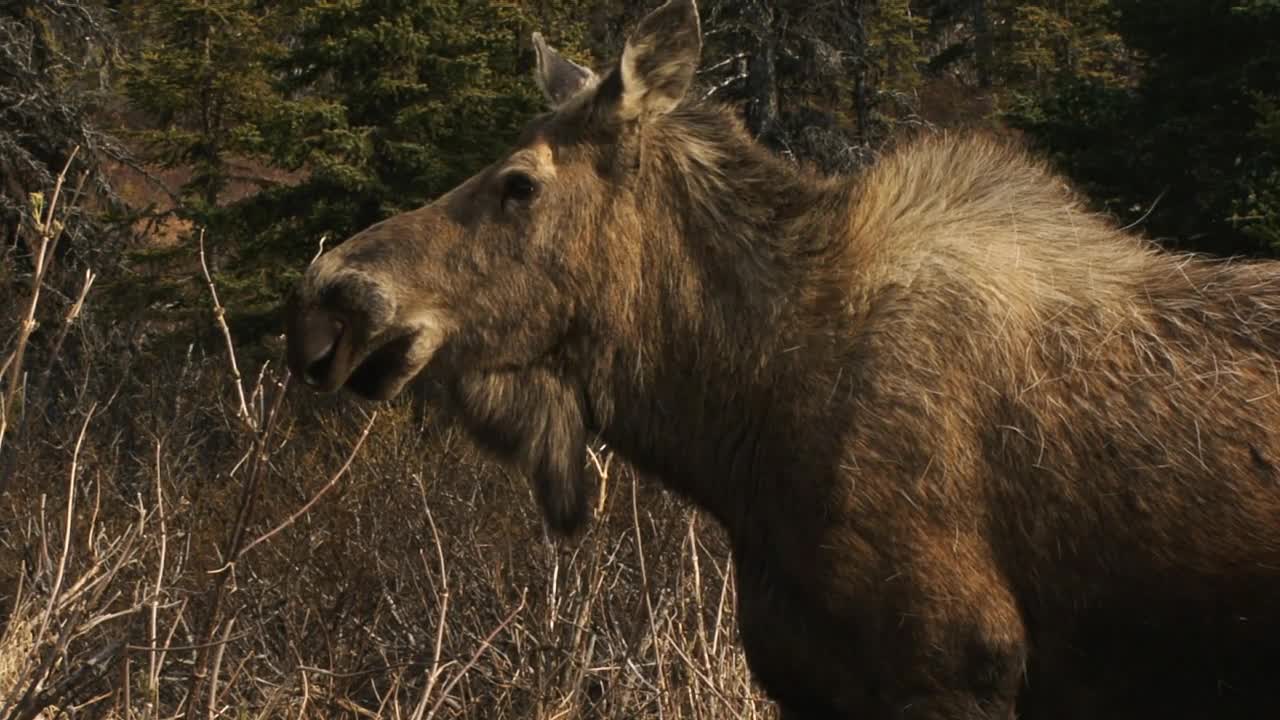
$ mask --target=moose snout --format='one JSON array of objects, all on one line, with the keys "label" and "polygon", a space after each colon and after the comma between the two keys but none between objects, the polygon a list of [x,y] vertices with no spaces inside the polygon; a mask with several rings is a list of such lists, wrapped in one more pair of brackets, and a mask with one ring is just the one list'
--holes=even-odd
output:
[{"label": "moose snout", "polygon": [[335,391],[345,383],[375,347],[395,332],[396,304],[387,289],[385,281],[380,281],[365,270],[337,262],[337,254],[323,257],[313,265],[290,298],[286,312],[287,355],[291,372],[308,386],[322,392]]},{"label": "moose snout", "polygon": [[288,353],[292,372],[311,388],[322,388],[331,377],[340,344],[347,328],[347,322],[329,311],[317,308],[301,312],[296,325],[288,334]]}]

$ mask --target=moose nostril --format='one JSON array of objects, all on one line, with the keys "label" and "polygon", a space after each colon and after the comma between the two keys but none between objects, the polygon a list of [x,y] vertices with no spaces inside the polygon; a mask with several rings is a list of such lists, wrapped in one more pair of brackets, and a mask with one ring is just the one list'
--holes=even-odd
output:
[{"label": "moose nostril", "polygon": [[311,387],[320,386],[329,374],[345,329],[344,323],[338,319],[316,316],[308,319],[303,350],[305,365],[302,380]]}]

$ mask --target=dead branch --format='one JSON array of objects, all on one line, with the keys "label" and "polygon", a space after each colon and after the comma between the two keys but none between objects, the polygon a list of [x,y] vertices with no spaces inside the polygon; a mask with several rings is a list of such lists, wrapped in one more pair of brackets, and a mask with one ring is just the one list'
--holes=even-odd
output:
[{"label": "dead branch", "polygon": [[250,430],[258,430],[258,425],[250,413],[243,384],[243,380],[238,364],[233,339],[225,317],[226,312],[218,297],[216,287],[208,267],[204,244],[205,230],[201,227],[198,240],[200,265],[208,288],[213,305],[215,320],[221,330],[225,343],[229,365],[239,403],[239,416]]}]

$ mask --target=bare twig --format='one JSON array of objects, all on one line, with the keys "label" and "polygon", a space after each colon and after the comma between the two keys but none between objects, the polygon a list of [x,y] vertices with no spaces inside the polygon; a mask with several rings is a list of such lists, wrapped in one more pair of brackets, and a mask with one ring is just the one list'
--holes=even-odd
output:
[{"label": "bare twig", "polygon": [[23,383],[23,361],[29,340],[37,324],[36,316],[45,277],[53,258],[53,249],[64,228],[64,224],[54,219],[58,203],[67,174],[79,151],[77,145],[72,151],[57,178],[51,198],[42,215],[39,196],[35,196],[33,212],[39,243],[34,249],[32,280],[24,315],[19,327],[13,350],[0,367],[0,381],[8,376],[7,387],[0,396],[0,450],[3,449],[5,438],[10,425],[10,415],[16,413],[19,390]]},{"label": "bare twig", "polygon": [[157,439],[155,453],[156,506],[160,526],[159,555],[155,582],[152,593],[153,598],[151,603],[148,626],[148,641],[152,648],[149,652],[148,689],[152,718],[158,720],[159,714],[160,690],[159,684],[161,667],[164,661],[165,652],[156,649],[158,638],[158,614],[166,566],[168,533],[165,510],[161,466],[161,458],[162,442]]},{"label": "bare twig", "polygon": [[324,252],[326,242],[328,239],[328,234],[326,233],[320,236],[316,253],[311,259],[310,264],[313,264]]},{"label": "bare twig", "polygon": [[79,458],[85,435],[96,408],[96,403],[86,414],[75,444],[68,479],[68,490],[63,539],[63,547],[59,559],[53,587],[34,645],[39,646],[60,597],[65,576],[66,566],[71,546],[71,537],[75,506],[76,488],[79,466]]},{"label": "bare twig", "polygon": [[660,698],[665,697],[667,690],[663,670],[663,658],[660,635],[658,633],[654,607],[652,602],[643,547],[643,542],[638,510],[637,495],[638,479],[633,477],[632,481],[631,494],[633,517],[633,527],[636,539],[637,553],[641,576],[641,587],[646,607],[655,656],[657,664],[659,701],[657,704],[659,720],[664,717],[664,705]]},{"label": "bare twig", "polygon": [[378,416],[376,410],[369,419],[342,466],[338,469],[325,485],[320,488],[303,506],[278,525],[246,545],[239,551],[229,563],[233,563],[254,547],[268,540],[291,525],[308,512],[324,495],[330,491],[345,474],[352,464]]},{"label": "bare twig", "polygon": [[698,515],[690,513],[688,528],[688,534],[694,579],[695,603],[698,641],[701,648],[703,664],[708,670],[711,666],[704,614],[702,580],[700,571],[699,548],[696,529]]},{"label": "bare twig", "polygon": [[250,413],[243,384],[243,379],[239,369],[231,333],[225,318],[226,312],[218,297],[216,287],[207,264],[204,242],[205,230],[201,227],[198,240],[200,265],[209,290],[213,305],[215,319],[223,335],[227,352],[229,365],[232,375],[239,403],[239,416],[248,428],[256,431],[259,427]]},{"label": "bare twig", "polygon": [[[604,448],[599,451],[587,447],[589,457],[596,469],[599,479],[599,488],[597,501],[596,516],[598,517],[603,513],[608,497],[610,466],[614,458],[614,453]],[[603,463],[600,459],[600,454],[607,453]]]},{"label": "bare twig", "polygon": [[214,655],[209,677],[209,684],[207,716],[210,720],[215,717],[217,700],[219,696],[218,683],[221,666],[225,650],[229,642],[230,634],[237,618],[233,617],[225,625],[220,641],[214,649]]},{"label": "bare twig", "polygon": [[494,639],[522,612],[526,604],[527,589],[522,591],[520,603],[484,639],[468,661],[450,680],[442,689],[440,696],[427,715],[425,720],[431,720],[441,708],[455,685],[473,668],[485,651],[491,647]]},{"label": "bare twig", "polygon": [[127,645],[127,649],[134,651],[142,651],[153,652],[186,651],[213,648],[217,648],[228,643],[247,638],[252,634],[248,632],[243,632],[233,637],[225,636],[212,642],[186,645]]},{"label": "bare twig", "polygon": [[[69,472],[67,504],[64,524],[63,541],[53,585],[37,630],[30,645],[30,652],[38,653],[43,646],[45,637],[62,597],[67,562],[71,548],[71,537],[75,507],[76,488],[79,472],[79,459],[85,436],[96,409],[96,404],[89,408],[80,429],[74,448]],[[27,689],[15,707],[15,717],[33,717],[51,699],[44,686],[52,668],[57,652],[49,652],[32,677]]]},{"label": "bare twig", "polygon": [[[63,317],[63,322],[58,334],[51,346],[49,354],[50,361],[44,372],[44,377],[46,382],[59,357],[61,349],[67,335],[82,311],[86,298],[98,276],[90,269],[86,269],[78,294],[72,304]],[[42,395],[38,389],[36,395]]]},{"label": "bare twig", "polygon": [[[205,591],[210,598],[199,641],[202,645],[211,646],[220,623],[226,596],[227,581],[235,558],[239,557],[255,502],[258,489],[268,465],[268,451],[277,416],[286,394],[289,377],[287,373],[278,384],[275,398],[252,442],[251,467],[242,487],[234,527],[224,549],[223,556],[230,559],[224,567],[214,573],[213,585]],[[209,655],[206,647],[197,651],[188,680],[188,695],[185,715],[188,720],[195,720],[199,713],[200,701],[208,676]],[[228,348],[234,356],[233,346],[229,344]]]},{"label": "bare twig", "polygon": [[[423,691],[420,701],[412,716],[412,720],[421,720],[436,683],[446,667],[440,664],[445,630],[447,625],[449,605],[449,594],[447,567],[437,528],[429,508],[426,508],[426,513],[432,532],[438,559],[442,590],[431,667],[428,673],[426,686]],[[419,475],[418,479],[425,506],[426,501],[425,488]]]}]

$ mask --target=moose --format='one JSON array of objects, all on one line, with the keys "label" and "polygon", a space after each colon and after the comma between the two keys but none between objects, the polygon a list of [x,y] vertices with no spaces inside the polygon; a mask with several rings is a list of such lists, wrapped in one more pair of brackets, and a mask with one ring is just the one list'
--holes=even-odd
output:
[{"label": "moose", "polygon": [[936,135],[905,141],[857,176],[829,176],[777,156],[751,138],[733,111],[691,92],[703,40],[695,1],[670,0],[638,23],[616,63],[600,74],[560,55],[535,33],[536,77],[551,107],[529,123],[508,154],[429,205],[376,223],[312,262],[286,312],[290,367],[314,390],[389,400],[421,373],[445,384],[453,411],[480,443],[526,475],[549,529],[570,537],[588,521],[591,489],[584,463],[586,443],[600,437],[634,466],[718,521],[733,547],[741,640],[754,677],[786,718],[1256,718],[1280,711],[1280,263],[1177,255],[1091,211],[1074,190],[1031,152],[980,134]]}]

